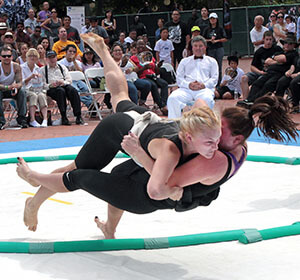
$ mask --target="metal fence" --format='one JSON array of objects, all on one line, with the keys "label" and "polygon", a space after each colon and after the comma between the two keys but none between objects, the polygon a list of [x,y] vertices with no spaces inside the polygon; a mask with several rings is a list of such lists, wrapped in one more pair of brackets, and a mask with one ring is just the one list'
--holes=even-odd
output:
[{"label": "metal fence", "polygon": [[[225,55],[228,55],[234,51],[237,51],[240,55],[249,56],[253,54],[253,46],[250,40],[249,34],[254,25],[253,21],[256,15],[260,15],[264,16],[265,20],[264,24],[266,24],[271,11],[278,6],[265,6],[245,7],[231,8],[232,35],[232,39],[225,43],[224,42]],[[148,14],[139,14],[140,18],[140,21],[144,23],[147,29],[147,33],[152,46],[154,46],[155,40],[155,31],[157,28],[157,20],[162,17],[167,22],[171,20],[171,13],[167,12],[153,13]],[[135,14],[126,14],[124,15],[116,15],[117,27],[117,31],[124,31],[128,32],[130,25],[132,25]],[[181,20],[185,22],[191,17],[191,11],[183,11],[181,14]],[[219,17],[219,21],[222,26],[222,18],[223,20],[222,9],[214,9],[209,12],[216,12]],[[300,4],[280,5],[282,6],[286,6],[287,9],[300,6]],[[199,11],[197,15],[201,15]]]}]

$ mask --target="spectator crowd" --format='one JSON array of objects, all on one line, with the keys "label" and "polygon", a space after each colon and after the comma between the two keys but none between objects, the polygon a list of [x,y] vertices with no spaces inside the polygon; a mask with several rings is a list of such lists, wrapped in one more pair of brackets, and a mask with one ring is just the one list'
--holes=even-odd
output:
[{"label": "spectator crowd", "polygon": [[[298,58],[298,49],[300,34],[300,16],[297,20],[283,9],[272,11],[267,21],[261,14],[253,18],[254,26],[249,35],[254,49],[254,54],[249,72],[245,73],[238,66],[239,62],[238,51],[228,56],[228,67],[222,71],[222,63],[224,56],[223,44],[228,40],[225,30],[219,23],[218,14],[203,6],[199,16],[195,8],[186,23],[181,20],[180,10],[174,9],[171,14],[171,20],[167,23],[161,17],[157,22],[158,27],[155,33],[155,45],[150,44],[145,24],[141,21],[139,15],[135,16],[127,34],[119,28],[112,10],[105,11],[105,16],[101,21],[96,17],[86,18],[84,26],[78,31],[72,24],[71,17],[66,15],[60,18],[55,7],[50,8],[49,3],[44,2],[40,11],[36,12],[28,1],[23,1],[23,6],[19,8],[19,2],[15,0],[15,6],[8,11],[6,6],[0,8],[0,129],[4,128],[6,123],[3,102],[3,98],[18,110],[17,122],[20,127],[47,127],[49,115],[48,108],[49,102],[56,102],[60,115],[60,124],[71,125],[68,115],[68,102],[72,107],[76,125],[85,125],[81,111],[84,106],[89,111],[95,110],[95,103],[92,96],[87,94],[91,88],[101,88],[105,82],[102,76],[81,80],[72,80],[72,71],[78,71],[84,73],[91,68],[103,68],[102,60],[80,39],[80,33],[92,32],[104,38],[114,60],[121,68],[127,80],[129,97],[135,103],[148,108],[147,99],[151,93],[154,104],[151,108],[170,118],[178,118],[186,106],[196,101],[202,102],[212,108],[216,99],[242,99],[237,102],[238,106],[249,108],[258,97],[270,93],[289,98],[292,112],[299,112],[300,90],[300,58]],[[111,110],[110,93],[106,93],[103,100],[107,107]]]}]

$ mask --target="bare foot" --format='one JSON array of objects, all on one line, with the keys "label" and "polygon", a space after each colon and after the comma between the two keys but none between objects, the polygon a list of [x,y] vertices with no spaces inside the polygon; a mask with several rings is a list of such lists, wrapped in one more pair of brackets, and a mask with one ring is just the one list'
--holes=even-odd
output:
[{"label": "bare foot", "polygon": [[103,38],[100,36],[94,33],[90,32],[91,33],[86,33],[80,34],[80,36],[85,43],[87,44],[96,51],[100,46],[100,49],[106,48],[107,50],[107,47],[105,43]]},{"label": "bare foot", "polygon": [[115,233],[113,232],[114,233],[109,232],[108,228],[107,230],[107,226],[106,222],[102,221],[100,221],[98,217],[95,217],[94,220],[97,225],[97,227],[101,230],[104,235],[105,239],[115,239]]},{"label": "bare foot", "polygon": [[26,227],[28,227],[28,230],[36,232],[38,221],[37,217],[38,209],[36,209],[32,203],[32,198],[30,197],[29,199],[28,197],[25,203],[24,214],[23,220]]},{"label": "bare foot", "polygon": [[18,176],[30,184],[35,187],[37,187],[41,184],[39,184],[30,176],[31,172],[31,170],[27,164],[24,160],[23,158],[18,158],[19,163],[17,165],[17,169],[16,169]]}]

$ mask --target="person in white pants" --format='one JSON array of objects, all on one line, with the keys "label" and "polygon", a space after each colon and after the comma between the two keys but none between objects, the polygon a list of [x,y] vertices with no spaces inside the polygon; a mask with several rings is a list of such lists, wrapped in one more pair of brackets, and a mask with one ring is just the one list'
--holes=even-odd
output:
[{"label": "person in white pants", "polygon": [[178,66],[176,78],[179,88],[171,93],[167,100],[168,114],[168,118],[177,118],[181,116],[183,108],[188,104],[199,99],[203,100],[212,109],[214,105],[214,89],[218,81],[218,66],[217,61],[213,58],[205,55],[207,43],[205,39],[201,36],[197,36],[192,39],[192,45],[193,55],[183,59]]}]

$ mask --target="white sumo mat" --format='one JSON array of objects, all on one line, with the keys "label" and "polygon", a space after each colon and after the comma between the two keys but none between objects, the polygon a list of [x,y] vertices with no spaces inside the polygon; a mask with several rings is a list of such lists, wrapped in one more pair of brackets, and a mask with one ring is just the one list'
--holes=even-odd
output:
[{"label": "white sumo mat", "polygon": [[[23,254],[0,254],[0,279],[22,279],[39,280],[58,279],[87,280],[102,279],[131,280],[135,279],[150,280],[154,279],[227,280],[272,280],[299,279],[300,271],[300,236],[291,236],[245,245],[236,241],[177,248],[154,250],[122,251],[75,253],[67,253],[35,255]],[[246,162],[237,175],[222,186],[219,198],[209,206],[182,213],[166,210],[146,215],[137,215],[125,213],[117,231],[117,238],[140,238],[174,236],[249,228],[262,229],[289,225],[300,220],[300,193],[299,182],[300,166],[266,163]],[[49,241],[94,240],[102,237],[93,220],[95,215],[105,219],[106,215],[106,204],[98,199],[82,191],[64,194],[56,194],[53,198],[58,201],[48,201],[40,208],[38,229],[34,233],[27,230],[22,220],[25,199],[37,190],[24,182],[15,175],[15,164],[0,165],[1,179],[0,216],[0,241],[49,242]],[[273,145],[258,143],[249,143],[249,155],[269,155],[287,157],[300,157],[300,148],[295,146]],[[47,150],[13,154],[1,154],[0,158],[7,158],[19,156],[34,156],[76,154],[80,148],[68,148],[64,149]],[[63,161],[47,162],[29,163],[32,168],[46,173],[69,162]],[[116,159],[104,170],[108,171],[123,159]]]}]

